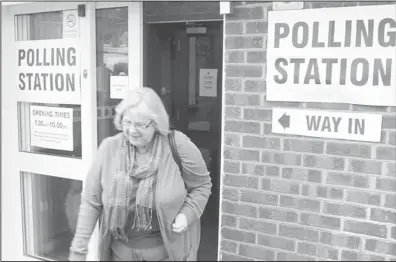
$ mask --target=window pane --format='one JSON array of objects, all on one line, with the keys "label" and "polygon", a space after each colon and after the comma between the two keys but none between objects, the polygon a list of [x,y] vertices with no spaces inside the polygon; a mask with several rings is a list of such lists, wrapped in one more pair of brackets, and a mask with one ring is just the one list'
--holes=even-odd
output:
[{"label": "window pane", "polygon": [[63,38],[63,12],[59,11],[51,12],[39,13],[24,15],[19,15],[15,17],[16,33],[16,41],[31,40],[61,39]]},{"label": "window pane", "polygon": [[66,157],[81,158],[82,154],[81,125],[81,119],[80,115],[81,109],[81,105],[50,104],[18,102],[19,135],[19,147],[20,151],[25,152],[53,155]]},{"label": "window pane", "polygon": [[24,227],[24,233],[25,255],[46,259],[64,261],[68,261],[69,248],[75,231],[82,190],[82,182],[75,180],[22,172],[21,175],[23,198],[22,208]]},{"label": "window pane", "polygon": [[116,8],[100,9],[96,10],[96,16],[97,68],[97,107],[98,118],[97,122],[98,130],[98,146],[104,138],[114,135],[118,133],[113,124],[114,108],[121,100],[119,93],[111,92],[110,86],[112,82],[117,81],[122,84],[128,82],[128,7]]}]

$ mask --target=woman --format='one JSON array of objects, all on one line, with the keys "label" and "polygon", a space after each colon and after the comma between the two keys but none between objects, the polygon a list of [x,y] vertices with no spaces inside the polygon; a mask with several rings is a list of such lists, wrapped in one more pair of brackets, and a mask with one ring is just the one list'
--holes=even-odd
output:
[{"label": "woman", "polygon": [[196,261],[200,238],[200,219],[211,192],[211,180],[201,152],[182,132],[175,132],[176,147],[182,161],[183,174],[180,173],[178,165],[173,158],[167,136],[169,132],[169,118],[162,102],[157,93],[148,87],[134,89],[117,107],[114,122],[117,129],[123,131],[114,136],[104,139],[100,146],[95,160],[89,171],[83,192],[75,236],[71,244],[69,260],[86,260],[88,242],[99,216],[100,222],[99,260],[126,261]]}]

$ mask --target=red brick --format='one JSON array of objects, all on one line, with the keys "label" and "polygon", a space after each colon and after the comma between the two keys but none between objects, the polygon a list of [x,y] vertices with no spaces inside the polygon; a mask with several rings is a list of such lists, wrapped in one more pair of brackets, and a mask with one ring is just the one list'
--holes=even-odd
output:
[{"label": "red brick", "polygon": [[345,247],[351,249],[359,249],[360,243],[361,243],[361,239],[359,237],[348,235],[342,233],[328,232],[321,232],[320,237],[320,242],[324,244],[334,246],[341,247]]},{"label": "red brick", "polygon": [[376,183],[376,189],[387,191],[396,192],[396,179],[381,178],[377,178]]},{"label": "red brick", "polygon": [[331,103],[325,103],[311,102],[307,102],[306,105],[307,108],[319,109],[323,109],[340,110],[349,110],[349,104]]},{"label": "red brick", "polygon": [[229,105],[245,106],[249,105],[252,106],[256,106],[260,105],[260,95],[252,94],[232,94],[228,93],[227,95],[226,93],[226,104]]},{"label": "red brick", "polygon": [[225,145],[234,146],[240,146],[240,136],[238,134],[234,134],[226,133],[224,135],[224,141]]},{"label": "red brick", "polygon": [[376,151],[376,157],[377,159],[392,160],[394,161],[396,158],[396,147],[378,147]]},{"label": "red brick", "polygon": [[264,11],[262,6],[258,6],[256,7],[246,7],[248,8],[241,7],[235,8],[233,14],[227,16],[227,19],[234,20],[238,20],[257,19],[263,19],[264,17]]},{"label": "red brick", "polygon": [[297,165],[297,166],[301,165],[301,155],[294,154],[290,153],[281,153],[265,151],[266,152],[262,152],[262,162],[267,163],[277,164],[292,165]]},{"label": "red brick", "polygon": [[263,69],[262,66],[258,65],[251,66],[245,65],[227,65],[226,68],[226,76],[229,77],[248,77],[257,78],[262,77],[263,73]]},{"label": "red brick", "polygon": [[348,250],[343,250],[341,256],[341,260],[346,261],[385,261],[385,258],[369,254],[365,254],[361,252],[350,251]]},{"label": "red brick", "polygon": [[337,218],[328,216],[312,214],[304,213],[300,213],[300,216],[301,224],[314,227],[325,228],[329,229],[340,230],[341,224],[340,218]]},{"label": "red brick", "polygon": [[236,175],[226,174],[224,177],[223,181],[224,185],[232,186],[237,187],[241,187],[257,189],[258,187],[258,178],[256,177],[250,177],[243,175]]},{"label": "red brick", "polygon": [[243,163],[242,166],[242,173],[245,174],[252,175],[261,176],[265,175],[264,171],[266,166],[262,165],[247,163]]},{"label": "red brick", "polygon": [[243,147],[252,148],[271,149],[280,149],[280,138],[270,138],[266,137],[250,136],[244,136],[243,139]]},{"label": "red brick", "polygon": [[302,107],[303,103],[295,102],[282,102],[268,101],[266,100],[266,96],[263,97],[263,102],[262,107],[265,108],[269,108],[271,109],[275,107],[288,107],[295,108]]},{"label": "red brick", "polygon": [[244,91],[247,92],[265,92],[266,90],[266,85],[265,81],[261,80],[246,80],[244,84]]},{"label": "red brick", "polygon": [[345,173],[329,172],[327,176],[327,182],[328,184],[344,186],[348,186],[360,188],[368,188],[369,186],[368,176],[351,175],[350,173]]},{"label": "red brick", "polygon": [[306,196],[322,198],[331,199],[342,200],[344,195],[344,193],[343,189],[338,188],[321,186],[317,185],[310,185],[306,184],[302,186],[302,195]]},{"label": "red brick", "polygon": [[239,254],[245,256],[267,261],[273,261],[275,257],[275,252],[272,250],[266,248],[255,246],[241,244],[239,250]]},{"label": "red brick", "polygon": [[259,134],[260,134],[260,123],[247,121],[242,121],[228,120],[225,122],[225,126],[224,130],[227,131],[244,133]]},{"label": "red brick", "polygon": [[232,254],[228,254],[224,252],[221,252],[221,261],[254,261],[254,259],[244,257]]},{"label": "red brick", "polygon": [[266,166],[265,171],[265,175],[268,176],[275,177],[279,177],[280,172],[280,168],[276,166]]},{"label": "red brick", "polygon": [[376,174],[380,175],[382,171],[381,162],[373,160],[365,160],[349,159],[349,165],[348,170],[352,172],[370,174]]},{"label": "red brick", "polygon": [[244,63],[245,58],[244,58],[245,56],[243,51],[227,51],[226,54],[226,58],[225,56],[226,63]]},{"label": "red brick", "polygon": [[336,143],[328,142],[327,144],[326,153],[331,155],[344,156],[352,157],[369,158],[371,157],[371,147],[369,146],[357,144],[345,143]]},{"label": "red brick", "polygon": [[258,151],[250,150],[244,150],[234,149],[226,147],[224,153],[224,158],[227,159],[237,160],[248,161],[258,161],[259,159],[259,153]]},{"label": "red brick", "polygon": [[359,234],[384,238],[386,238],[387,234],[387,230],[386,226],[372,223],[347,220],[344,223],[344,231]]},{"label": "red brick", "polygon": [[391,208],[396,209],[396,194],[391,194],[393,195],[386,195],[385,202],[385,207],[387,207]]},{"label": "red brick", "polygon": [[247,63],[264,63],[266,62],[266,58],[267,56],[266,51],[251,51],[247,52]]},{"label": "red brick", "polygon": [[292,182],[278,179],[272,179],[262,178],[260,184],[261,182],[261,189],[263,190],[277,192],[281,193],[294,194],[299,195],[300,193],[299,187],[299,183]]},{"label": "red brick", "polygon": [[259,49],[263,48],[264,42],[263,37],[261,36],[226,36],[225,42],[225,46],[226,50],[231,49],[248,49],[255,48]]},{"label": "red brick", "polygon": [[272,234],[276,234],[277,229],[277,225],[273,223],[270,223],[262,221],[250,219],[240,218],[239,224],[239,228],[242,229],[256,232],[257,233]]},{"label": "red brick", "polygon": [[283,210],[278,208],[260,207],[259,210],[259,217],[265,219],[273,220],[278,221],[293,222],[297,222],[298,218],[297,212],[287,210]]},{"label": "red brick", "polygon": [[260,235],[259,233],[258,238],[258,245],[267,246],[267,247],[280,249],[288,251],[294,251],[295,249],[296,242],[294,240],[284,239],[286,238],[277,237],[266,235]]},{"label": "red brick", "polygon": [[264,21],[254,21],[252,22],[247,22],[246,25],[246,33],[249,34],[267,34],[268,32],[268,23]]},{"label": "red brick", "polygon": [[312,182],[317,183],[321,183],[322,181],[322,172],[320,171],[307,169],[299,168],[282,168],[282,178],[287,179],[302,181]]},{"label": "red brick", "polygon": [[371,205],[379,206],[381,202],[381,195],[377,193],[373,193],[368,191],[361,191],[347,190],[347,201],[357,203]]},{"label": "red brick", "polygon": [[238,203],[234,203],[223,201],[222,204],[222,212],[230,214],[238,215],[242,216],[253,217],[257,217],[257,208],[252,206],[247,205]]},{"label": "red brick", "polygon": [[272,124],[264,123],[263,124],[263,130],[262,134],[264,135],[271,134],[272,132]]},{"label": "red brick", "polygon": [[287,151],[303,152],[316,153],[323,153],[324,151],[324,142],[322,141],[315,141],[296,139],[284,139],[284,150]]},{"label": "red brick", "polygon": [[233,188],[223,187],[222,191],[222,195],[224,199],[235,201],[239,201],[240,197],[240,191],[237,189]]},{"label": "red brick", "polygon": [[249,243],[255,243],[256,241],[256,235],[253,233],[239,230],[230,228],[226,228],[224,226],[221,230],[221,235],[222,233],[223,238],[227,239],[232,240]]},{"label": "red brick", "polygon": [[222,240],[221,243],[221,250],[228,252],[235,253],[237,252],[237,243],[230,241],[226,240]]},{"label": "red brick", "polygon": [[294,253],[278,252],[277,255],[277,261],[315,261],[315,259],[311,257],[307,256],[298,255]]},{"label": "red brick", "polygon": [[237,162],[224,160],[224,172],[229,173],[237,174],[241,173],[240,162]]},{"label": "red brick", "polygon": [[396,163],[394,162],[390,163],[386,163],[385,166],[384,171],[384,175],[394,177],[396,177]]},{"label": "red brick", "polygon": [[280,199],[280,206],[283,207],[291,208],[296,209],[301,211],[302,210],[314,212],[319,212],[320,210],[320,201],[315,199],[305,198],[296,198],[294,195],[293,197],[289,196],[281,196]]},{"label": "red brick", "polygon": [[396,226],[393,226],[391,229],[391,238],[395,240],[396,240]]},{"label": "red brick", "polygon": [[395,145],[396,145],[396,131],[390,131],[388,137],[388,144]]},{"label": "red brick", "polygon": [[273,194],[269,194],[261,192],[254,191],[248,190],[242,190],[241,201],[243,202],[247,202],[255,204],[265,205],[276,206],[278,205],[278,196]]},{"label": "red brick", "polygon": [[237,223],[237,218],[234,216],[223,214],[221,216],[221,226],[236,227]]},{"label": "red brick", "polygon": [[348,205],[344,203],[340,204],[336,203],[325,203],[324,208],[324,213],[327,214],[346,217],[350,217],[359,218],[364,219],[362,218],[367,218],[367,212],[366,208],[361,207],[352,205]]},{"label": "red brick", "polygon": [[226,106],[225,109],[225,118],[228,119],[240,119],[242,114],[241,109],[240,107]]},{"label": "red brick", "polygon": [[305,154],[303,163],[305,167],[321,168],[325,169],[338,170],[344,170],[345,163],[345,159],[343,158],[326,156],[314,155],[316,156],[310,155],[306,155]]},{"label": "red brick", "polygon": [[297,253],[320,257],[327,258],[334,260],[338,260],[338,250],[333,248],[320,245],[307,243],[300,242],[299,241]]},{"label": "red brick", "polygon": [[225,31],[226,35],[238,35],[243,33],[243,23],[241,22],[226,22],[226,27]]},{"label": "red brick", "polygon": [[379,240],[371,239],[367,239],[365,248],[368,252],[369,251],[382,254],[389,254],[395,256],[396,256],[396,243],[394,242],[387,242]]},{"label": "red brick", "polygon": [[280,224],[279,229],[279,235],[281,236],[299,239],[302,240],[313,241],[318,242],[319,240],[319,231],[302,227],[296,226],[286,225]]},{"label": "red brick", "polygon": [[385,129],[396,129],[396,116],[394,115],[384,115],[382,119],[382,128]]},{"label": "red brick", "polygon": [[225,81],[225,90],[230,91],[241,91],[242,89],[242,80],[240,79],[230,78],[226,78]]},{"label": "red brick", "polygon": [[391,223],[396,224],[396,212],[392,212],[387,210],[376,208],[371,208],[370,219],[374,221],[382,222],[387,223]]},{"label": "red brick", "polygon": [[245,108],[244,111],[244,119],[249,120],[257,120],[262,121],[271,120],[272,114],[271,110],[265,109],[259,109]]}]

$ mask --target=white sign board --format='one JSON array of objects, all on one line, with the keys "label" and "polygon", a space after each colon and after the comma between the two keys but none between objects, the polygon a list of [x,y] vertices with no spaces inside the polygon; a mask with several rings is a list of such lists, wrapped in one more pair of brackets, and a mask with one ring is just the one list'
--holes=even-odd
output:
[{"label": "white sign board", "polygon": [[68,108],[48,107],[42,106],[30,106],[30,115],[31,129],[30,137],[32,146],[60,150],[73,151],[73,108]]},{"label": "white sign board", "polygon": [[216,97],[217,95],[217,69],[200,69],[199,84],[199,94],[200,96],[211,97]]},{"label": "white sign board", "polygon": [[76,10],[65,10],[67,11],[63,11],[63,38],[78,38],[79,36],[79,20],[78,11]]},{"label": "white sign board", "polygon": [[372,142],[380,142],[381,138],[382,116],[381,114],[358,113],[352,113],[332,111],[310,110],[305,110],[286,108],[272,108],[272,133],[297,135],[315,137],[341,139]]},{"label": "white sign board", "polygon": [[276,11],[269,12],[268,25],[267,66],[267,101],[323,102],[329,102],[384,106],[396,106],[396,20],[396,5],[369,6],[312,9],[300,10]]},{"label": "white sign board", "polygon": [[64,39],[60,40],[15,41],[16,50],[15,57],[17,61],[17,68],[16,83],[17,95],[17,101],[62,104],[81,104],[80,83],[80,56],[78,39]]},{"label": "white sign board", "polygon": [[127,95],[129,86],[128,85],[128,76],[110,76],[110,98],[115,99],[124,99]]}]

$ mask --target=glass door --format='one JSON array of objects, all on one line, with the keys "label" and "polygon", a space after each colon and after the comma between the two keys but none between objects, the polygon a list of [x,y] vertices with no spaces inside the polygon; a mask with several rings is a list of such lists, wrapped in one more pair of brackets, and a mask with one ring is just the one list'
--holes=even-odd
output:
[{"label": "glass door", "polygon": [[78,2],[32,2],[27,4],[22,4],[2,7],[2,69],[3,73],[2,92],[2,176],[3,180],[2,193],[4,215],[2,220],[3,260],[67,260],[70,244],[75,231],[81,193],[85,176],[96,152],[97,144],[96,121],[96,91],[95,56],[94,3]]}]

